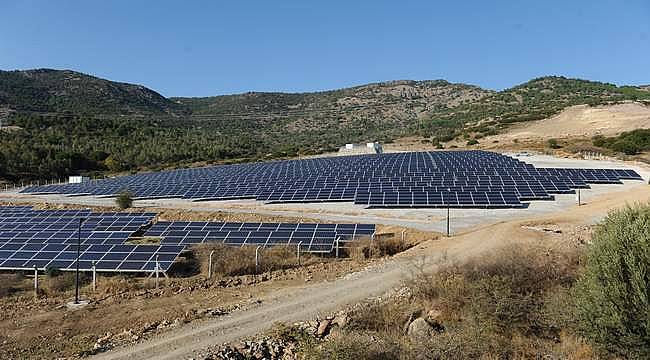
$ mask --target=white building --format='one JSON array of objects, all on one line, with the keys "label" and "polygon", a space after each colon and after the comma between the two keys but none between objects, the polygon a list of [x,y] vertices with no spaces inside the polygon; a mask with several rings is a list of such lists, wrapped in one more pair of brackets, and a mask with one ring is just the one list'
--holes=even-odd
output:
[{"label": "white building", "polygon": [[90,177],[80,176],[69,176],[69,180],[68,183],[72,184],[76,184],[88,182],[90,181]]},{"label": "white building", "polygon": [[364,144],[347,144],[339,149],[339,155],[349,155],[370,154],[379,154],[383,153],[383,149],[381,145],[377,142],[371,142]]}]

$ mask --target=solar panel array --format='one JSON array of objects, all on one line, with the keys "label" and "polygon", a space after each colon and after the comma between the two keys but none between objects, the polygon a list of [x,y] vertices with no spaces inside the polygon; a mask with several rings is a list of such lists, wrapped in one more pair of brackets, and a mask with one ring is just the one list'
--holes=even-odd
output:
[{"label": "solar panel array", "polygon": [[337,239],[341,242],[339,246],[344,246],[346,242],[362,237],[371,237],[375,232],[375,224],[324,224],[302,223],[241,223],[207,222],[194,222],[176,221],[174,222],[158,222],[146,231],[145,236],[151,236],[162,237],[161,244],[181,244],[186,245],[210,242],[220,242],[228,245],[241,246],[249,245],[262,246],[296,246],[301,243],[303,251],[315,253],[331,253]]},{"label": "solar panel array", "polygon": [[[166,271],[185,247],[178,245],[142,245],[124,244],[130,236],[153,220],[155,213],[99,213],[88,210],[34,210],[29,207],[2,206],[0,210],[0,269],[16,270],[34,268],[42,269],[53,267],[62,270],[76,269],[77,249],[80,253],[79,270],[92,271],[93,261],[98,271],[154,271],[156,260],[159,260],[159,270]],[[80,220],[83,220],[80,233],[79,228]],[[81,246],[77,246],[79,239]]]},{"label": "solar panel array", "polygon": [[587,188],[593,183],[618,184],[627,179],[642,180],[635,171],[624,169],[583,169],[539,168],[508,156],[484,151],[441,151],[382,154],[278,161],[166,171],[105,179],[78,184],[35,186],[24,189],[25,193],[43,194],[52,193],[76,195],[113,196],[126,188],[139,199],[166,198],[181,198],[195,200],[253,199],[269,203],[282,202],[315,202],[348,201],[369,207],[437,207],[512,208],[523,207],[522,201],[554,199],[553,194],[573,193],[575,188]]},{"label": "solar panel array", "polygon": [[[375,225],[361,224],[254,223],[212,222],[187,222],[181,221],[152,223],[156,213],[104,212],[100,213],[87,210],[36,210],[26,206],[0,206],[0,269],[9,270],[56,268],[62,270],[76,270],[77,251],[79,250],[79,269],[86,272],[94,268],[99,271],[132,272],[153,272],[157,261],[159,270],[167,272],[177,257],[189,246],[206,242],[219,242],[232,246],[302,246],[301,251],[315,253],[331,253],[336,239],[344,243],[363,236],[371,236],[375,231]],[[160,245],[139,245],[126,243],[136,234],[148,237],[161,237]]]}]

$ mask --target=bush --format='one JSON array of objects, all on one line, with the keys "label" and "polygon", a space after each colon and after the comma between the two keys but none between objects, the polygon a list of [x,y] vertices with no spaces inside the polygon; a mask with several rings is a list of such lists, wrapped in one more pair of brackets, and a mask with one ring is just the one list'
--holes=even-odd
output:
[{"label": "bush", "polygon": [[55,277],[59,275],[61,272],[58,268],[51,266],[47,266],[45,270],[46,275],[51,278],[51,277]]},{"label": "bush", "polygon": [[316,346],[306,351],[305,359],[315,359],[357,360],[361,359],[370,360],[385,360],[409,358],[404,349],[396,339],[376,333],[367,333],[346,333],[331,339],[319,346]]},{"label": "bush", "polygon": [[640,147],[634,143],[628,140],[621,140],[614,142],[610,147],[613,151],[621,152],[627,155],[633,155],[637,154],[640,150]]},{"label": "bush", "polygon": [[547,141],[548,146],[553,149],[557,149],[561,148],[561,145],[559,145],[558,140],[552,138]]},{"label": "bush", "polygon": [[467,141],[467,145],[469,146],[473,145],[477,145],[479,142],[475,139],[469,139],[471,140]]},{"label": "bush", "polygon": [[373,258],[379,258],[387,256],[391,256],[406,250],[413,245],[406,241],[402,242],[400,238],[393,236],[386,238],[382,238],[380,235],[374,240],[368,239],[360,239],[349,243],[347,251],[350,257],[356,260],[363,260]]},{"label": "bush", "polygon": [[637,205],[610,214],[594,233],[593,244],[589,249],[585,273],[580,279],[576,287],[576,314],[580,331],[589,340],[603,350],[627,358],[650,358],[650,299],[648,295],[650,287],[650,205]]},{"label": "bush", "polygon": [[131,207],[133,202],[133,194],[127,190],[122,190],[118,195],[115,201],[116,201],[117,206],[121,209],[127,209]]}]

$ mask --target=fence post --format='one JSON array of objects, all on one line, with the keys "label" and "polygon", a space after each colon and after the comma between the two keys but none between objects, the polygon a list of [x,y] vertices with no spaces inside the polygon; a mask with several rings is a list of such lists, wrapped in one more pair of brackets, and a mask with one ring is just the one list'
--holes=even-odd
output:
[{"label": "fence post", "polygon": [[297,246],[297,258],[298,266],[302,265],[301,264],[301,247],[302,241],[300,241]]},{"label": "fence post", "polygon": [[160,256],[156,255],[155,266],[155,285],[156,289],[158,288],[159,284],[159,257]]},{"label": "fence post", "polygon": [[94,293],[96,290],[96,264],[94,260],[92,262],[92,287]]},{"label": "fence post", "polygon": [[259,257],[259,251],[261,247],[262,246],[257,246],[256,250],[255,251],[255,271],[257,275],[259,272],[259,264],[260,266]]},{"label": "fence post", "polygon": [[34,297],[37,298],[38,296],[38,286],[39,288],[38,279],[38,272],[37,267],[38,266],[34,265]]},{"label": "fence post", "polygon": [[210,279],[212,274],[212,265],[214,250],[210,252],[209,256],[208,273],[208,279]]},{"label": "fence post", "polygon": [[448,203],[447,206],[447,211],[446,228],[446,232],[448,238],[450,235],[450,207]]},{"label": "fence post", "polygon": [[340,237],[338,237],[335,239],[336,253],[335,251],[336,257],[337,258],[339,258],[339,243]]}]

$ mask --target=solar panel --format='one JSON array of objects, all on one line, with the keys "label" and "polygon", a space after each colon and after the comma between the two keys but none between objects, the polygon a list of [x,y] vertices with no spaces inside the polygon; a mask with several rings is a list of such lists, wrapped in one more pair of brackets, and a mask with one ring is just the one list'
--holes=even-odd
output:
[{"label": "solar panel", "polygon": [[154,224],[145,232],[144,236],[160,236],[162,244],[176,244],[191,245],[209,242],[218,242],[234,246],[297,246],[298,243],[302,243],[304,252],[330,252],[337,238],[345,242],[372,235],[375,231],[375,224],[327,224],[305,223],[234,223],[212,222],[188,222],[176,221],[174,222],[158,222]]},{"label": "solar panel", "polygon": [[[629,169],[572,169],[538,168],[517,159],[500,154],[483,151],[436,151],[352,156],[264,162],[248,164],[226,165],[192,169],[183,169],[119,177],[78,184],[51,185],[30,187],[22,191],[26,193],[88,194],[98,196],[114,196],[123,189],[129,189],[138,198],[152,198],[179,197],[192,200],[252,199],[269,203],[284,202],[320,202],[349,201],[368,206],[433,207],[445,205],[467,207],[482,207],[486,205],[484,200],[475,201],[469,193],[492,192],[516,193],[519,201],[552,200],[554,194],[572,193],[577,188],[584,188],[591,184],[620,184],[622,180],[641,180],[639,174]],[[449,200],[426,197],[421,193],[435,193],[448,192]],[[522,205],[507,200],[488,205],[519,207]],[[385,193],[388,199],[366,198],[365,193]]]}]

